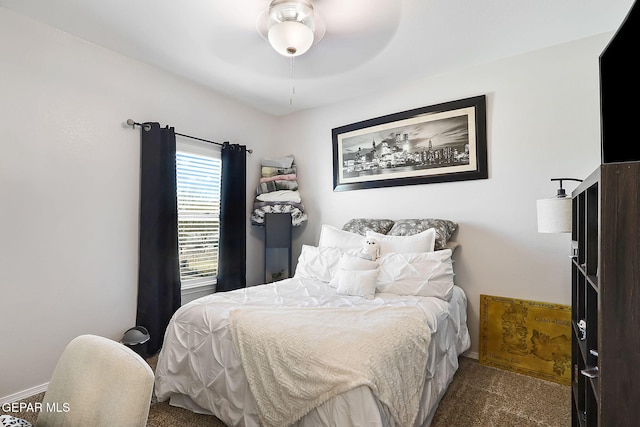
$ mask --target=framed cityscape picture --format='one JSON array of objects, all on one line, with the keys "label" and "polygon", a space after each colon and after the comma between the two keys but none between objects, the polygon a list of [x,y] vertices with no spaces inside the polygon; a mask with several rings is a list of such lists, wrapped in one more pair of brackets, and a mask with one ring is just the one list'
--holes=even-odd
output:
[{"label": "framed cityscape picture", "polygon": [[367,120],[332,129],[333,153],[333,188],[337,191],[479,179],[488,179],[486,121],[486,96],[474,97],[410,110]]}]

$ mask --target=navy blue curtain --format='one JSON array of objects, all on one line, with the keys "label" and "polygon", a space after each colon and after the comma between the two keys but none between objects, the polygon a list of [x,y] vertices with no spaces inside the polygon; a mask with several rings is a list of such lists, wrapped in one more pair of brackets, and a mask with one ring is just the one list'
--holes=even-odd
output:
[{"label": "navy blue curtain", "polygon": [[181,293],[178,254],[176,174],[176,142],[174,128],[161,128],[158,123],[145,123],[141,130],[140,218],[139,227],[139,280],[138,284],[137,325],[145,327],[151,335],[147,345],[147,354],[155,354],[162,346],[165,330],[172,315],[181,306]]},{"label": "navy blue curtain", "polygon": [[228,291],[246,287],[246,228],[247,224],[246,201],[246,146],[225,142],[222,147],[221,156],[222,167],[221,174],[221,203],[218,270],[216,292]]}]

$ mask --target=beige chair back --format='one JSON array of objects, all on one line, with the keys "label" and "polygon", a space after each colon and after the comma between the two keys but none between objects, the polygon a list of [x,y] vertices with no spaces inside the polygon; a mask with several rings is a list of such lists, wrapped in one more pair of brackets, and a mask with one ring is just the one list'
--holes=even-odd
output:
[{"label": "beige chair back", "polygon": [[54,371],[42,403],[42,410],[37,419],[36,427],[146,427],[153,387],[154,375],[148,364],[130,348],[109,339],[92,335],[82,335],[71,341],[64,351]]}]

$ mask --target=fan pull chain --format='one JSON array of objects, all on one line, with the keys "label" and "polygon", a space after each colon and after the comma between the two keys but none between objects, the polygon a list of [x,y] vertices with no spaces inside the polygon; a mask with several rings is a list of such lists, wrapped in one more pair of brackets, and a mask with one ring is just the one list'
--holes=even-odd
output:
[{"label": "fan pull chain", "polygon": [[291,84],[290,105],[293,105],[293,99],[295,95],[295,56],[291,56],[291,61],[290,74]]}]

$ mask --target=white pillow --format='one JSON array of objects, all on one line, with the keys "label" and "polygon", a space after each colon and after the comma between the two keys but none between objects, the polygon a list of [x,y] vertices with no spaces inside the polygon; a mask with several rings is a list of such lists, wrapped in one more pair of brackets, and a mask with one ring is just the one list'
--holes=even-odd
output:
[{"label": "white pillow", "polygon": [[332,247],[346,249],[361,249],[366,239],[364,236],[341,230],[329,225],[322,225],[318,247]]},{"label": "white pillow", "polygon": [[440,251],[420,253],[391,253],[378,258],[379,268],[377,283],[377,291],[399,295],[409,295],[440,298],[446,301],[450,301],[453,291],[454,284],[453,279],[454,275],[450,249],[440,250]]},{"label": "white pillow", "polygon": [[407,253],[430,252],[434,251],[436,234],[435,229],[431,228],[415,235],[405,236],[391,236],[378,233],[369,230],[365,233],[367,238],[374,238],[378,240],[380,244],[380,256],[390,253]]},{"label": "white pillow", "polygon": [[338,270],[335,279],[337,282],[337,294],[342,295],[359,296],[368,299],[374,299],[376,288],[376,281],[378,274],[377,268],[373,270]]},{"label": "white pillow", "polygon": [[329,283],[329,286],[336,288],[338,287],[338,273],[343,270],[354,271],[361,271],[376,270],[378,267],[378,262],[364,259],[352,254],[347,253],[343,253],[339,262],[337,271]]},{"label": "white pillow", "polygon": [[299,278],[306,278],[318,280],[325,282],[329,282],[336,273],[343,252],[340,248],[326,247],[318,247],[303,245],[298,261],[294,277]]},{"label": "white pillow", "polygon": [[340,260],[338,267],[339,269],[348,270],[372,270],[378,268],[379,264],[375,261],[370,260],[362,258],[356,255],[349,253],[343,253]]}]

